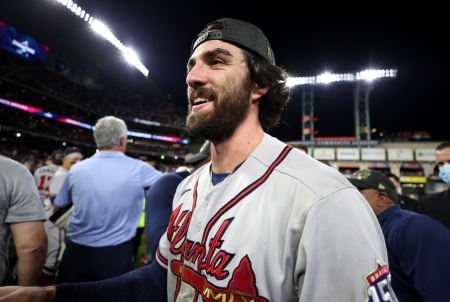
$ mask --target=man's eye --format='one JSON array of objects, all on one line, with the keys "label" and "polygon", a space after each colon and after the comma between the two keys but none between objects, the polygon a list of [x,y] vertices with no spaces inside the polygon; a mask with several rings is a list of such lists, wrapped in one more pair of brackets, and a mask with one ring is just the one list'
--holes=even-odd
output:
[{"label": "man's eye", "polygon": [[222,64],[224,62],[222,60],[216,59],[212,61],[212,65]]}]

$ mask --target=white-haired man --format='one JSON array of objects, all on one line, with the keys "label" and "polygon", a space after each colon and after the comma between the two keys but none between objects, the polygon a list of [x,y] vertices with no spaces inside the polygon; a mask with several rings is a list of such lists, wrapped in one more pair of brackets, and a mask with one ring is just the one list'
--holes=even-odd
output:
[{"label": "white-haired man", "polygon": [[162,174],[146,162],[125,155],[127,143],[127,127],[124,121],[112,116],[107,116],[98,120],[93,133],[99,152],[72,167],[55,199],[55,206],[60,207],[66,207],[73,202],[73,210],[67,232],[68,241],[60,265],[58,276],[58,282],[76,282],[100,280],[120,275],[131,270],[133,261],[133,247],[132,240],[134,236],[142,213],[144,193],[144,188],[151,186]]}]

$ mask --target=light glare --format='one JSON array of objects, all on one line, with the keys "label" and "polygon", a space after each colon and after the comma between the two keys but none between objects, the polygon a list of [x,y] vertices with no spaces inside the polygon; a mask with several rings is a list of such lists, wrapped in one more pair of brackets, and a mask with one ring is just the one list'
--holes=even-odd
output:
[{"label": "light glare", "polygon": [[127,61],[138,69],[142,73],[146,76],[148,76],[149,72],[148,70],[142,63],[137,56],[134,51],[128,48],[120,42],[118,38],[114,36],[112,32],[108,29],[106,25],[99,21],[94,19],[91,15],[84,10],[77,4],[70,0],[55,0],[58,2],[67,7],[74,14],[90,24],[95,31],[105,38],[119,50],[122,51]]},{"label": "light glare", "polygon": [[322,74],[315,77],[289,77],[287,80],[286,85],[290,87],[297,85],[310,85],[325,84],[333,82],[352,82],[364,80],[369,81],[379,78],[396,78],[397,69],[383,69],[379,70],[369,69],[359,72],[355,73],[333,74],[326,72]]}]

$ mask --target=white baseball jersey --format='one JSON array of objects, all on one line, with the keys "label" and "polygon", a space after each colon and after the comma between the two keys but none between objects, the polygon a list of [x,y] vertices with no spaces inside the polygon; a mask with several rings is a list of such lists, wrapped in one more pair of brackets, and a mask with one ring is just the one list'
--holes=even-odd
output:
[{"label": "white baseball jersey", "polygon": [[386,248],[383,235],[375,215],[365,199],[339,172],[266,134],[263,140],[241,166],[220,183],[213,186],[211,180],[211,164],[205,165],[183,181],[178,187],[174,199],[173,211],[167,231],[161,239],[157,255],[158,262],[168,269],[168,301],[322,301],[357,302],[366,301],[398,301],[391,289]]},{"label": "white baseball jersey", "polygon": [[[47,274],[51,275],[55,274],[57,269],[58,269],[61,255],[61,249],[64,247],[65,231],[61,229],[54,225],[55,224],[48,219],[44,224],[44,225],[48,240],[48,244],[46,260],[44,266],[44,270]],[[60,190],[69,172],[70,171],[60,165],[54,174],[51,182],[49,186],[49,197],[45,199],[44,205],[46,212],[48,218],[53,214],[53,203],[50,199],[54,199]]]},{"label": "white baseball jersey", "polygon": [[53,203],[51,200],[55,198],[63,184],[66,177],[69,172],[70,171],[60,165],[56,170],[51,181],[50,182],[48,189],[48,194],[44,201],[44,206],[49,218],[53,213]]},{"label": "white baseball jersey", "polygon": [[54,197],[57,195],[61,188],[69,172],[69,170],[61,166],[56,170],[53,180],[51,183],[49,187],[49,195],[50,197]]},{"label": "white baseball jersey", "polygon": [[34,177],[38,190],[41,201],[44,202],[45,198],[49,198],[49,186],[53,176],[58,167],[58,166],[53,164],[48,166],[43,166],[34,171]]}]

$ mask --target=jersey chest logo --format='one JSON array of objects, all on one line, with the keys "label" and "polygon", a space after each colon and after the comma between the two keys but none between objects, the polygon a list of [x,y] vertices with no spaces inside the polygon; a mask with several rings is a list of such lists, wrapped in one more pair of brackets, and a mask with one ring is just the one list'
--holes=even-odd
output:
[{"label": "jersey chest logo", "polygon": [[260,296],[257,288],[255,284],[255,276],[252,270],[250,261],[246,255],[241,261],[238,267],[234,271],[231,279],[229,282],[227,287],[218,287],[208,282],[206,278],[196,271],[191,268],[185,266],[179,261],[172,261],[170,268],[173,273],[180,279],[195,288],[197,292],[197,294],[202,296],[203,301],[221,301],[225,302],[234,301],[249,302],[247,301],[260,302],[267,302],[268,300]]},{"label": "jersey chest logo", "polygon": [[[194,302],[200,294],[204,301],[221,301],[225,302],[232,301],[269,301],[265,298],[260,296],[256,284],[256,278],[251,266],[251,259],[246,255],[240,260],[239,264],[233,271],[226,287],[220,287],[209,282],[207,276],[213,277],[216,281],[230,277],[229,264],[236,255],[220,248],[224,242],[222,238],[234,218],[224,219],[224,214],[256,190],[263,184],[291,150],[292,146],[287,146],[283,150],[262,176],[243,189],[223,206],[209,221],[204,229],[201,242],[194,242],[186,238],[191,220],[196,208],[198,181],[194,184],[192,209],[182,211],[183,203],[172,213],[166,235],[171,243],[169,249],[171,254],[179,257],[170,262],[169,267],[171,271],[178,278],[175,297],[178,295],[182,282],[190,284],[196,291]],[[211,233],[214,228],[215,234]]]},{"label": "jersey chest logo", "polygon": [[[235,268],[227,287],[220,287],[208,282],[208,280],[202,273],[213,277],[218,280],[228,277],[230,273],[226,268],[235,255],[226,251],[221,249],[223,242],[222,237],[233,220],[232,218],[223,221],[216,233],[212,236],[207,245],[199,242],[193,242],[187,239],[186,236],[190,222],[192,212],[180,212],[181,206],[173,212],[167,233],[168,237],[171,242],[170,251],[173,255],[180,255],[179,260],[172,260],[170,263],[170,270],[177,278],[177,295],[182,282],[186,283],[193,287],[196,291],[195,302],[198,295],[202,296],[203,301],[221,301],[225,302],[232,301],[251,301],[258,302],[269,301],[259,295],[255,280],[255,275],[252,269],[250,259],[246,255],[241,260],[239,266]],[[190,267],[190,263],[198,265],[196,269]]]}]

